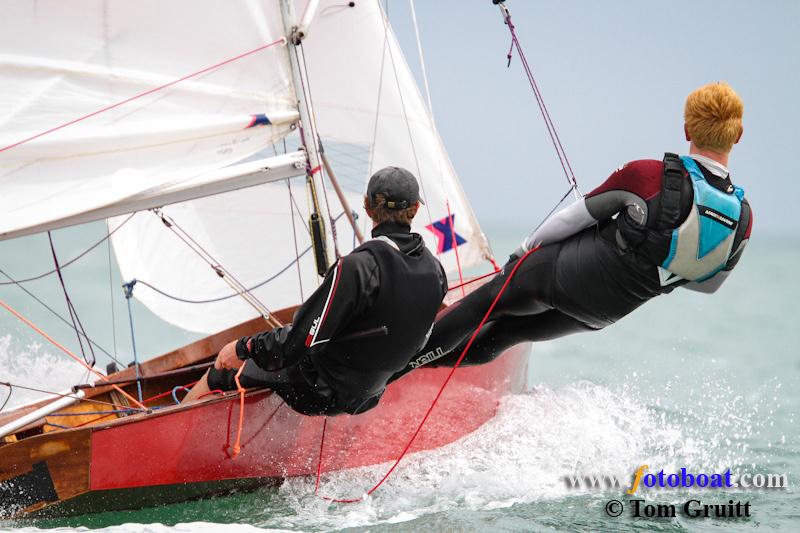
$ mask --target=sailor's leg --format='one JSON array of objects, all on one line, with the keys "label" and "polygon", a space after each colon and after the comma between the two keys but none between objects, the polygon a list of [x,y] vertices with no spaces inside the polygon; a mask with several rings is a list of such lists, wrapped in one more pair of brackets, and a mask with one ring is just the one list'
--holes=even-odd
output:
[{"label": "sailor's leg", "polygon": [[485,310],[481,311],[483,300],[484,287],[472,293],[466,298],[450,306],[441,312],[437,317],[429,338],[420,354],[423,358],[427,354],[443,354],[448,353],[461,343],[470,332],[469,328],[479,324]]},{"label": "sailor's leg", "polygon": [[209,371],[207,371],[198,381],[191,389],[187,395],[181,400],[181,403],[186,403],[198,399],[203,395],[208,393],[211,390],[208,384]]},{"label": "sailor's leg", "polygon": [[[540,314],[524,316],[508,316],[485,324],[476,337],[460,366],[475,366],[490,362],[512,346],[525,342],[535,342],[553,339],[580,332],[594,331],[596,330],[556,310],[550,310]],[[394,375],[391,382],[420,366],[433,367],[453,367],[458,360],[473,332],[470,332],[463,341],[450,352],[436,359],[432,359],[437,353],[430,354],[422,365],[421,360],[416,359],[402,371]]]},{"label": "sailor's leg", "polygon": [[[506,317],[485,325],[475,339],[460,366],[472,366],[484,364],[490,362],[512,346],[525,342],[536,342],[555,339],[571,334],[596,330],[556,310],[551,310],[537,315],[514,317]],[[429,366],[453,366],[463,351],[469,339],[469,337],[443,358],[431,362]]]},{"label": "sailor's leg", "polygon": [[526,257],[504,290],[504,286],[516,263],[508,263],[498,276],[440,313],[436,320],[431,336],[419,355],[448,353],[470,336],[477,327],[502,290],[502,294],[487,321],[492,321],[506,317],[538,315],[551,309],[553,263],[557,248],[553,247],[546,247]]}]

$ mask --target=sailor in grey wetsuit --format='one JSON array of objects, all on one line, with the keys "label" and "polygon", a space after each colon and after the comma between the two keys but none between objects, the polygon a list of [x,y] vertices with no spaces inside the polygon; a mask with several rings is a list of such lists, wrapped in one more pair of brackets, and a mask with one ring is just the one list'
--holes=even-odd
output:
[{"label": "sailor in grey wetsuit", "polygon": [[[516,262],[530,249],[540,248],[526,256],[461,365],[478,365],[492,360],[510,346],[526,341],[548,340],[576,332],[597,330],[613,323],[657,295],[671,292],[676,286],[707,293],[716,291],[735,267],[750,236],[753,216],[743,190],[733,185],[726,166],[730,149],[741,136],[741,101],[726,84],[710,84],[693,93],[687,101],[686,130],[691,156],[665,155],[664,161],[642,160],[628,163],[579,201],[556,213],[524,241],[497,277],[440,314],[425,349],[395,379],[420,365],[452,366],[500,290]],[[736,118],[738,101],[738,131],[729,132],[729,147],[697,142],[700,135],[730,124],[727,116],[707,118],[693,99],[699,91],[707,99],[734,100],[727,110]],[[698,126],[692,121],[694,112],[707,119]]]}]

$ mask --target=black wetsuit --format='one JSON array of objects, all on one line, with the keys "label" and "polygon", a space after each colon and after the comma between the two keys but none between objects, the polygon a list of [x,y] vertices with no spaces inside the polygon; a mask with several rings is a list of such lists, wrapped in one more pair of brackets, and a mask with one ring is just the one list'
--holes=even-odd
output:
[{"label": "black wetsuit", "polygon": [[[447,288],[446,278],[440,263],[426,248],[422,239],[407,226],[386,222],[373,229],[373,238],[339,260],[327,273],[324,281],[297,311],[292,324],[241,339],[237,344],[237,356],[247,360],[240,381],[244,388],[266,386],[275,391],[295,410],[310,415],[365,412],[376,405],[390,377],[403,368],[425,343]],[[233,390],[235,370],[209,371],[208,384],[211,389]]]},{"label": "black wetsuit", "polygon": [[[665,228],[658,228],[664,166],[660,160],[644,160],[630,163],[617,171],[582,200],[557,213],[528,238],[495,278],[440,314],[426,348],[395,379],[421,365],[452,366],[460,356],[465,344],[494,300],[520,256],[535,246],[542,246],[525,258],[461,364],[466,366],[482,364],[492,360],[509,347],[522,342],[547,340],[578,332],[597,330],[615,322],[652,298],[681,286],[702,292],[714,292],[737,263],[750,236],[752,215],[748,201],[744,200],[730,258],[723,271],[704,283],[681,281],[663,286],[658,267],[668,255],[670,241],[664,238]],[[703,158],[696,158],[707,182],[719,190],[731,192],[732,188],[726,169]],[[681,190],[679,226],[693,207],[692,187],[688,177]]]}]

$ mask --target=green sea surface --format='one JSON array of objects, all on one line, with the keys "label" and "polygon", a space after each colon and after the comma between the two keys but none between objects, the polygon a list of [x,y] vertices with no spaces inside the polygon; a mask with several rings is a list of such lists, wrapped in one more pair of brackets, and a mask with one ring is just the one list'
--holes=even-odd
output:
[{"label": "green sea surface", "polygon": [[[313,495],[314,479],[291,479],[280,487],[149,509],[49,520],[0,522],[0,530],[13,532],[82,528],[120,532],[237,531],[703,531],[800,530],[800,436],[797,417],[800,402],[800,324],[798,320],[800,237],[772,238],[756,234],[735,272],[718,293],[711,296],[680,290],[652,301],[606,330],[536,344],[532,350],[527,392],[502,399],[497,418],[448,447],[409,456],[381,489],[359,504],[330,504]],[[787,474],[790,487],[778,490],[640,489],[636,496],[650,503],[676,504],[676,518],[632,518],[625,489],[569,489],[563,477],[572,474],[630,474],[641,464],[649,465],[649,472],[678,471]],[[132,359],[127,313],[113,259],[109,282],[108,251],[103,243],[80,262],[64,270],[66,284],[85,327],[98,343],[124,363]],[[7,314],[0,318],[0,380],[35,383],[43,388],[61,390],[85,374]],[[52,263],[45,239],[39,237],[0,243],[0,269],[17,278],[47,270]],[[134,301],[137,346],[144,357],[152,356],[199,337],[164,324]],[[55,337],[76,350],[75,333],[15,286],[0,286],[0,296],[45,327]],[[384,473],[386,464],[324,476],[321,493],[340,495],[360,494]],[[690,498],[707,503],[750,502],[752,517],[734,519],[686,518],[679,509]],[[67,260],[103,236],[103,225],[55,232],[59,256]],[[488,227],[497,257],[504,258],[530,228],[524,227]],[[25,286],[62,314],[66,312],[60,287],[52,277]],[[607,517],[604,506],[614,498],[627,507],[620,518]],[[19,390],[12,399],[17,403],[32,397]],[[102,354],[97,359],[103,366],[110,359]]]}]

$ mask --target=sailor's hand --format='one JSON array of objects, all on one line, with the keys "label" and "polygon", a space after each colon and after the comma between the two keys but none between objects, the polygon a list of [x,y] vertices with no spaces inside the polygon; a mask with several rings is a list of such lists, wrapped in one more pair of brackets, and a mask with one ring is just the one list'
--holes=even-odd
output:
[{"label": "sailor's hand", "polygon": [[220,351],[214,365],[217,370],[228,369],[238,369],[245,363],[237,357],[236,350],[236,345],[237,341],[232,341],[224,346]]}]

